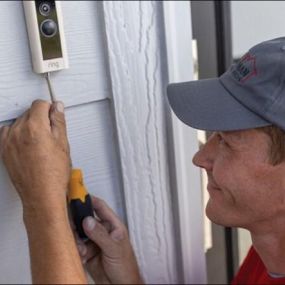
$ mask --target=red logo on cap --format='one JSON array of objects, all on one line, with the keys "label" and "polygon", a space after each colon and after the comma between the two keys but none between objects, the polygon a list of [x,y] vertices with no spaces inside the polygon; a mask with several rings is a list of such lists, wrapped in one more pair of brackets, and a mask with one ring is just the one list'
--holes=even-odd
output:
[{"label": "red logo on cap", "polygon": [[256,65],[256,61],[255,56],[253,56],[248,53],[241,58],[241,59],[234,67],[232,71],[233,76],[239,81],[239,82],[244,83],[252,77],[257,75]]}]

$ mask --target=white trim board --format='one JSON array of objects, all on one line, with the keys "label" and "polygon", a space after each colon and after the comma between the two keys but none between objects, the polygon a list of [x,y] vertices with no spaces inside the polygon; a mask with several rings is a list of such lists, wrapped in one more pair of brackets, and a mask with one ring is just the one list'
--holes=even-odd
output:
[{"label": "white trim board", "polygon": [[[173,152],[175,165],[171,168],[175,175],[178,205],[177,206],[179,218],[183,272],[184,279],[184,283],[189,284],[206,284],[206,265],[204,251],[203,223],[201,187],[200,174],[198,168],[194,167],[192,163],[192,157],[198,149],[197,131],[185,125],[171,112],[171,117],[173,144]],[[166,39],[168,68],[170,82],[180,82],[193,80],[192,38],[191,21],[191,9],[189,1],[166,1],[163,3],[164,9],[165,29]]]},{"label": "white trim board", "polygon": [[160,22],[162,15],[162,4],[158,1],[104,1],[103,4],[112,91],[112,99],[117,130],[127,217],[130,236],[136,252],[141,270],[147,284],[181,284],[181,277],[179,273],[179,258],[175,234],[169,180],[165,118],[165,85],[163,78],[168,71],[162,68],[161,51],[163,26]]},{"label": "white trim board", "polygon": [[[112,92],[112,100],[114,108],[114,118],[116,122],[127,217],[131,240],[134,246],[145,281],[152,284],[206,283],[205,257],[203,250],[203,227],[200,177],[199,170],[191,164],[192,155],[198,148],[196,132],[182,124],[173,115],[170,123],[172,127],[171,135],[172,143],[167,139],[166,104],[166,79],[169,71],[169,81],[191,80],[193,75],[191,52],[192,48],[190,2],[178,1],[103,1],[103,5]],[[170,188],[171,177],[175,176],[175,188]],[[175,191],[178,197],[177,203],[172,199]],[[169,165],[173,155],[175,165]],[[179,233],[177,237],[176,224],[179,224]],[[178,220],[175,215],[174,211],[178,211]]]}]

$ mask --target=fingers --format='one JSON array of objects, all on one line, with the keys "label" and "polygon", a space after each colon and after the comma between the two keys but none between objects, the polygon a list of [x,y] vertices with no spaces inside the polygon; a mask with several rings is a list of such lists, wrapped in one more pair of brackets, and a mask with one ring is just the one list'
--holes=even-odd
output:
[{"label": "fingers", "polygon": [[49,102],[41,100],[35,100],[32,104],[30,109],[26,111],[23,115],[19,117],[16,121],[11,127],[12,131],[13,130],[19,127],[28,120],[33,122],[36,124],[40,123],[41,128],[46,126],[46,129],[51,130],[54,137],[59,140],[66,145],[68,145],[66,133],[66,126],[64,112],[64,106],[62,102],[57,102],[51,106]]},{"label": "fingers", "polygon": [[17,128],[25,122],[26,122],[29,117],[29,114],[30,110],[26,110],[22,115],[18,117],[14,124],[11,126],[13,130],[14,129]]},{"label": "fingers", "polygon": [[3,146],[9,135],[11,133],[16,129],[20,127],[24,122],[26,122],[29,115],[29,110],[28,110],[25,112],[19,117],[16,120],[11,126],[7,126],[0,128],[0,155],[1,155],[3,150]]},{"label": "fingers", "polygon": [[107,205],[104,201],[98,198],[91,196],[92,200],[93,206],[97,215],[101,219],[99,222],[96,218],[89,216],[84,219],[82,225],[85,233],[90,241],[84,245],[82,241],[76,241],[79,246],[78,250],[81,254],[82,260],[87,261],[93,257],[101,251],[104,254],[110,257],[113,256],[113,257],[120,256],[122,253],[121,247],[123,242],[128,240],[128,236],[127,231],[124,225],[116,215]]},{"label": "fingers", "polygon": [[37,100],[33,102],[29,112],[29,120],[34,121],[35,123],[39,122],[44,123],[44,127],[50,129],[50,123],[49,114],[50,108],[51,106],[49,102],[41,100]]},{"label": "fingers", "polygon": [[87,246],[82,242],[78,242],[77,240],[77,248],[82,259],[84,259],[87,253]]},{"label": "fingers", "polygon": [[108,233],[109,233],[113,230],[113,226],[107,221],[101,221],[101,224],[104,226]]},{"label": "fingers", "polygon": [[91,259],[97,256],[101,251],[99,247],[93,242],[91,241],[86,242],[88,243],[78,242],[77,244],[78,250],[80,254],[82,261],[84,264],[90,260]]},{"label": "fingers", "polygon": [[92,196],[92,203],[95,211],[97,215],[103,222],[107,222],[111,225],[112,229],[120,228],[120,227],[124,226],[123,224],[118,217],[108,205],[102,200],[96,197]]},{"label": "fingers", "polygon": [[115,284],[115,283],[110,281],[107,276],[104,268],[102,264],[102,261],[99,256],[91,260],[89,261],[91,262],[87,262],[86,267],[88,271],[93,278],[93,279],[95,282],[95,284]]},{"label": "fingers", "polygon": [[[45,119],[47,123],[48,117],[45,118],[41,112],[42,108],[43,109],[49,110],[49,105],[46,101],[37,100],[32,103],[31,109],[26,110],[23,114],[16,119],[16,120],[10,127],[6,126],[1,128],[0,150],[1,153],[3,149],[4,140],[8,139],[9,133],[10,133],[16,132],[15,131],[20,129],[23,124],[26,123],[30,116],[30,112],[32,115],[32,119],[37,122],[40,118],[44,118]],[[48,125],[49,127],[49,122]]]},{"label": "fingers", "polygon": [[83,220],[83,226],[85,233],[88,237],[88,238],[94,242],[99,246],[102,251],[108,254],[109,251],[112,252],[111,248],[113,243],[107,231],[104,227],[104,226],[98,222],[97,223],[93,217],[88,217]]},{"label": "fingers", "polygon": [[64,106],[62,102],[57,102],[53,104],[50,110],[50,115],[49,113],[51,125],[51,130],[53,135],[56,139],[62,141],[60,142],[66,143],[67,141],[66,123],[65,119],[64,110]]}]

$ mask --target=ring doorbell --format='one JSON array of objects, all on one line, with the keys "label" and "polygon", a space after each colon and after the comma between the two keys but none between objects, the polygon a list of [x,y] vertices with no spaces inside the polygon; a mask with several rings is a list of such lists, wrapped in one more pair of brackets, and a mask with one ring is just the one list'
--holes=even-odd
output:
[{"label": "ring doorbell", "polygon": [[45,73],[68,68],[68,61],[64,35],[63,23],[61,11],[60,1],[42,1],[38,0],[32,1],[28,0],[24,0],[23,3],[29,40],[30,44],[33,68],[36,73]]}]

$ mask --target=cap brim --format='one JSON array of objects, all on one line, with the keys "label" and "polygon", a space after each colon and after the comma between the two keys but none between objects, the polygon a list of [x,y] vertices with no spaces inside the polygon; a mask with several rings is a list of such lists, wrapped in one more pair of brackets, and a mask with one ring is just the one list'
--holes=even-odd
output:
[{"label": "cap brim", "polygon": [[174,112],[181,121],[190,126],[197,129],[212,131],[221,131],[240,130],[267,126],[272,124],[250,110],[244,106],[232,96],[222,84],[218,78],[209,79],[178,83],[168,85],[167,92],[169,103]]}]

